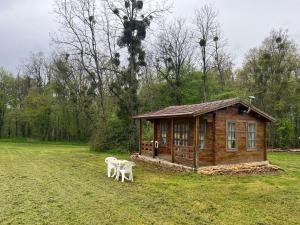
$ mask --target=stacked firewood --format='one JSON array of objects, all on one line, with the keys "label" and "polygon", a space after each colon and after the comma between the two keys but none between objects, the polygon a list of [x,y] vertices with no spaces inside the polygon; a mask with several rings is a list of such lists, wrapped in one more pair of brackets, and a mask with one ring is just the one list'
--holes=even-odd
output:
[{"label": "stacked firewood", "polygon": [[272,165],[267,162],[256,162],[254,163],[247,163],[233,164],[227,165],[213,166],[201,167],[196,171],[200,174],[209,175],[236,175],[257,174],[275,174],[283,170],[279,167],[274,165]]}]

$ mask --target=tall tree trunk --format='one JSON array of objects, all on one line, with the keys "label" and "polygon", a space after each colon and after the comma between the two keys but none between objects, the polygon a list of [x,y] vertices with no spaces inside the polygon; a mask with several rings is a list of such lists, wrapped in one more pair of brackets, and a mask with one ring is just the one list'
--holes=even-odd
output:
[{"label": "tall tree trunk", "polygon": [[202,56],[203,68],[202,72],[203,70],[203,84],[202,88],[203,102],[206,102],[207,100],[207,73],[206,56],[206,50],[205,46],[203,47],[202,48]]}]

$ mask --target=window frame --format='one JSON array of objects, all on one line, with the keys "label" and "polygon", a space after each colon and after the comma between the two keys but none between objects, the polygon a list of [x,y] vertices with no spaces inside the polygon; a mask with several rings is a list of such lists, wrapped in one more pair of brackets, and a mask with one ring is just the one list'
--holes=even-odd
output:
[{"label": "window frame", "polygon": [[[174,129],[173,140],[173,144],[176,146],[189,146],[189,141],[190,127],[189,122],[178,122],[174,123]],[[188,138],[184,139],[182,138],[186,135],[184,134],[188,135],[186,137]],[[183,130],[187,131],[187,133],[182,132],[185,131]],[[185,143],[187,144],[183,144],[183,142]]]},{"label": "window frame", "polygon": [[[257,150],[257,122],[253,121],[249,121],[245,124],[247,125],[246,130],[247,131],[246,134],[246,147],[247,151],[253,151]],[[255,147],[249,147],[249,124],[254,124],[255,126],[254,134],[255,134],[254,138],[256,139],[254,139],[255,143]]]},{"label": "window frame", "polygon": [[[237,152],[238,150],[238,145],[237,130],[237,122],[233,120],[226,120],[226,133],[225,131],[226,139],[226,151],[231,152]],[[228,133],[229,123],[234,123],[235,125],[235,131],[234,129],[235,135],[235,147],[233,148],[229,148],[228,143],[229,139],[228,138]]]},{"label": "window frame", "polygon": [[[173,140],[173,144],[176,145],[180,145],[180,128],[179,124],[175,123],[174,126]],[[176,143],[179,142],[179,144]]]},{"label": "window frame", "polygon": [[[199,136],[198,134],[199,148],[200,150],[204,150],[206,147],[206,126],[207,126],[206,124],[206,120],[202,119],[202,121],[200,118],[199,123]],[[202,136],[201,129],[201,125],[204,125],[203,136],[203,146],[201,146],[201,140],[202,142],[201,138]]]},{"label": "window frame", "polygon": [[[168,122],[166,121],[161,121],[160,124],[160,139],[161,145],[167,145],[168,143]],[[165,131],[165,143],[162,141],[164,140],[163,135],[163,131]],[[163,126],[165,129],[166,130],[163,130]]]}]

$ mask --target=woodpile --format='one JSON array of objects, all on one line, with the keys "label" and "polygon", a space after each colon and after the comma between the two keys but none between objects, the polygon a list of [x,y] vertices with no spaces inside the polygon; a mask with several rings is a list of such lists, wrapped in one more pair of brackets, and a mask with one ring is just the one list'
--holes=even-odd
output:
[{"label": "woodpile", "polygon": [[300,149],[287,149],[277,148],[275,149],[268,149],[268,152],[299,152],[300,154]]},{"label": "woodpile", "polygon": [[275,174],[283,170],[279,167],[274,165],[269,164],[269,162],[265,161],[263,162],[244,163],[236,164],[225,165],[213,166],[201,167],[197,169],[198,174],[211,175],[244,175],[251,174],[255,175],[264,174]]}]

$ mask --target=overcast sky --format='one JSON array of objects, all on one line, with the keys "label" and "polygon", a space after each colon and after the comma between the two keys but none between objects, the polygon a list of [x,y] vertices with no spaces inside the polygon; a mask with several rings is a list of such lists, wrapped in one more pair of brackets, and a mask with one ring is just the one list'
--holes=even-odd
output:
[{"label": "overcast sky", "polygon": [[[250,48],[258,46],[274,27],[276,29],[281,28],[288,29],[291,37],[300,45],[300,28],[299,24],[300,18],[300,0],[199,0],[173,0],[174,4],[173,12],[173,16],[190,17],[192,16],[195,8],[199,8],[206,3],[210,3],[214,5],[219,13],[218,19],[222,27],[224,33],[228,40],[229,44],[228,48],[233,57],[236,66],[241,65],[245,54]],[[50,40],[49,34],[54,32],[57,28],[52,9],[54,0],[0,0],[0,65],[13,72],[17,72],[17,67],[28,57],[30,52],[42,51],[47,53],[51,51],[49,44]]]}]

